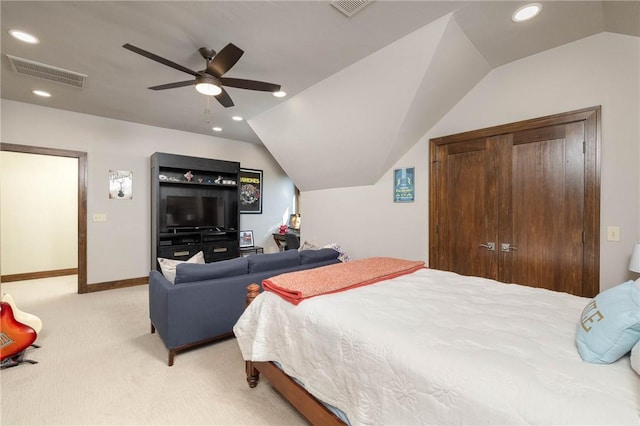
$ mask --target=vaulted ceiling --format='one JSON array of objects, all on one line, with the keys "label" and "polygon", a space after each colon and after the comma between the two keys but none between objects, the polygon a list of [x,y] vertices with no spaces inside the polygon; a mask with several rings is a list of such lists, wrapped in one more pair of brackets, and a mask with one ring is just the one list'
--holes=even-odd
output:
[{"label": "vaulted ceiling", "polygon": [[[544,10],[535,20],[519,25],[510,20],[512,12],[525,2],[495,1],[374,1],[349,19],[325,1],[205,1],[142,2],[1,1],[2,36],[1,98],[264,145],[301,189],[308,190],[373,183],[492,68],[605,30],[640,37],[640,1],[595,1],[541,2]],[[218,51],[231,41],[246,52],[225,77],[253,79],[281,84],[288,96],[279,100],[267,93],[231,88],[227,89],[236,106],[228,108],[188,87],[159,91],[147,90],[149,86],[190,79],[189,75],[121,48],[128,42],[193,70],[202,70],[205,64],[197,49],[208,46]],[[14,73],[6,54],[88,75],[86,87],[81,89]],[[9,28],[29,31],[41,39],[38,45],[26,45],[6,35]],[[37,98],[30,92],[37,87],[52,93],[52,98]],[[234,122],[232,115],[244,116],[245,121]],[[211,130],[214,125],[223,128],[219,134]]]}]

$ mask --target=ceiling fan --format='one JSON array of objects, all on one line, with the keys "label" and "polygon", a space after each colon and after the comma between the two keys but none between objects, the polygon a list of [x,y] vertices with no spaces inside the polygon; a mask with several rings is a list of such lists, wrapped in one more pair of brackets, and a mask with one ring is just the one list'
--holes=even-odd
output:
[{"label": "ceiling fan", "polygon": [[194,79],[149,87],[152,90],[162,90],[194,85],[199,92],[216,98],[222,106],[229,107],[235,105],[223,86],[259,91],[276,92],[280,91],[281,86],[276,84],[252,80],[222,77],[223,75],[233,67],[243,54],[243,50],[231,43],[227,44],[217,55],[214,49],[204,47],[197,49],[206,62],[206,68],[201,71],[195,71],[135,46],[127,43],[122,46],[133,52],[165,65],[194,76]]}]

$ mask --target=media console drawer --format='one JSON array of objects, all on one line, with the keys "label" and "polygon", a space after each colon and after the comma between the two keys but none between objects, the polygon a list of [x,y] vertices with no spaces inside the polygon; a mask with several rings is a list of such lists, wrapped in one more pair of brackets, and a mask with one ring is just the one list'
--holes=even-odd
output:
[{"label": "media console drawer", "polygon": [[208,262],[227,259],[234,258],[239,256],[239,248],[237,243],[234,239],[234,241],[220,241],[209,243],[204,243],[203,248],[205,259]]},{"label": "media console drawer", "polygon": [[158,257],[164,258],[168,258],[180,260],[187,260],[201,250],[199,245],[191,246],[182,245],[182,246],[159,247],[158,252]]}]

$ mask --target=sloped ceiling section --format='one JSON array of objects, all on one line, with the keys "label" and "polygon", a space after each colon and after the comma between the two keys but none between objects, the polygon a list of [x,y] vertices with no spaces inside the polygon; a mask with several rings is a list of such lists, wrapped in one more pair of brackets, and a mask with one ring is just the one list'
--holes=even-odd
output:
[{"label": "sloped ceiling section", "polygon": [[479,81],[487,74],[490,68],[460,29],[451,14],[441,18],[393,43],[300,93],[289,100],[248,121],[253,130],[299,188],[304,191],[373,184],[453,106]]},{"label": "sloped ceiling section", "polygon": [[395,141],[390,147],[389,154],[378,173],[379,178],[387,171],[421,138],[483,78],[490,72],[491,67],[459,27],[455,19],[450,19],[420,85],[415,91],[415,96],[411,105],[408,109]]}]

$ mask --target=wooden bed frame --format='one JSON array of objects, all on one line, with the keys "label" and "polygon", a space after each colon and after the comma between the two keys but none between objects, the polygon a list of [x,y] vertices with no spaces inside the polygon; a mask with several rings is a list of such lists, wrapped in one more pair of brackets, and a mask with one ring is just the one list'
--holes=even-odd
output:
[{"label": "wooden bed frame", "polygon": [[[271,385],[308,420],[311,424],[318,425],[346,425],[343,421],[328,409],[322,402],[306,391],[306,389],[292,378],[282,371],[274,362],[268,361],[263,362],[245,361],[245,366],[247,381],[251,389],[258,385],[260,373],[267,378]],[[257,284],[250,284],[247,288],[246,307],[259,295],[260,288]]]}]

